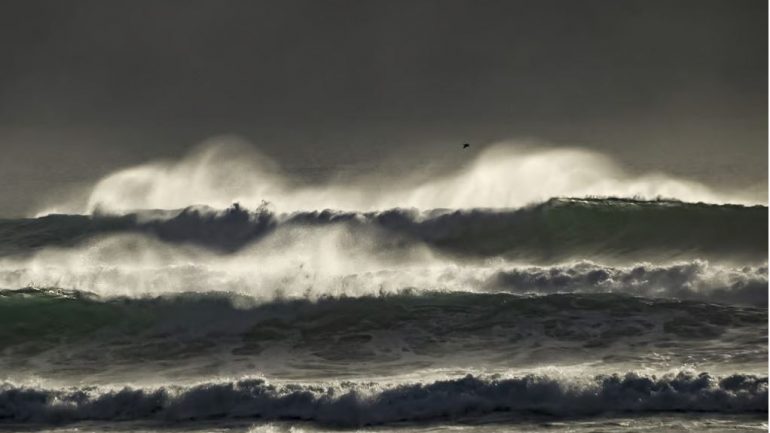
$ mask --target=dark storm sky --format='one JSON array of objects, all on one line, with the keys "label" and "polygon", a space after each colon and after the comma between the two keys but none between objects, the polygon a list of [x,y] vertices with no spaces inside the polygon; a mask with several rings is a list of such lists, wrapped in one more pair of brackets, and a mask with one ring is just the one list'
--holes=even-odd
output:
[{"label": "dark storm sky", "polygon": [[160,157],[176,156],[204,139],[217,134],[240,134],[289,167],[334,169],[348,164],[370,165],[395,153],[415,164],[462,141],[483,144],[502,139],[531,138],[558,144],[575,144],[602,150],[635,167],[659,169],[701,180],[747,186],[767,181],[767,4],[766,0],[440,1],[60,1],[5,1],[0,6],[0,192],[1,214],[20,214],[34,205],[36,197],[71,184],[91,181],[118,167]]}]

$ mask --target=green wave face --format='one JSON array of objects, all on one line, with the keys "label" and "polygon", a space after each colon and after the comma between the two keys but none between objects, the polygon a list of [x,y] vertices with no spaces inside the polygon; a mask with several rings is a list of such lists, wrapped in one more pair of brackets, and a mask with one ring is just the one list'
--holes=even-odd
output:
[{"label": "green wave face", "polygon": [[252,213],[237,207],[222,212],[193,208],[167,214],[132,214],[120,216],[98,215],[93,216],[53,215],[36,219],[0,220],[0,255],[9,256],[30,254],[42,248],[55,246],[64,247],[77,245],[95,237],[124,233],[140,233],[155,237],[165,242],[197,245],[218,253],[228,254],[259,242],[267,235],[282,228],[300,227],[314,229],[342,227],[354,234],[364,229],[377,229],[395,240],[385,248],[395,248],[401,243],[421,243],[453,256],[484,258],[499,256],[541,262],[555,262],[570,259],[610,259],[630,261],[657,259],[705,259],[760,263],[767,260],[768,211],[766,206],[716,205],[670,201],[638,201],[626,199],[553,199],[545,203],[515,210],[483,209],[450,211],[440,210],[426,212],[398,209],[373,213],[355,213],[330,211],[275,215],[263,210]]},{"label": "green wave face", "polygon": [[601,359],[605,366],[644,363],[654,368],[698,358],[701,365],[720,365],[725,353],[742,353],[732,361],[731,368],[742,364],[749,372],[766,365],[767,309],[659,299],[655,300],[610,294],[564,294],[540,296],[497,294],[447,293],[404,294],[372,297],[284,301],[256,304],[248,298],[211,294],[189,294],[149,299],[98,299],[84,294],[49,291],[24,290],[4,292],[0,300],[0,339],[4,368],[25,371],[37,364],[30,360],[45,360],[49,368],[36,374],[58,377],[57,360],[66,360],[68,376],[121,368],[174,376],[179,365],[201,365],[210,375],[226,371],[247,374],[256,364],[263,371],[309,378],[331,374],[349,376],[391,372],[406,368],[428,368],[474,363],[476,368],[533,367],[549,359],[571,365]]}]

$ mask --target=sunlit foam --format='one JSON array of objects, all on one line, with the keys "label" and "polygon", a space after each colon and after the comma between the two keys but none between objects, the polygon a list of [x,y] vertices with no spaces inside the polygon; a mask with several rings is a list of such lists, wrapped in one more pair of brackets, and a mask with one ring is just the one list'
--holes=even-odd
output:
[{"label": "sunlit foam", "polygon": [[308,185],[285,174],[276,163],[253,147],[236,138],[217,138],[204,143],[179,160],[150,162],[116,171],[99,180],[88,192],[85,208],[77,202],[55,203],[37,214],[62,213],[123,212],[140,209],[175,209],[197,204],[223,209],[235,202],[253,208],[267,201],[279,212],[328,209],[368,211],[410,206],[421,209],[491,207],[517,207],[554,197],[610,196],[651,198],[662,197],[694,202],[701,201],[715,203],[751,203],[752,198],[717,191],[698,183],[658,173],[629,175],[609,157],[596,152],[575,148],[535,148],[509,143],[498,143],[487,148],[456,170],[428,175],[419,172],[399,173],[397,178],[387,179],[372,175],[361,175],[343,182],[331,180],[315,185]]},{"label": "sunlit foam", "polygon": [[95,239],[76,247],[43,249],[28,257],[0,257],[0,289],[15,289],[31,287],[87,291],[106,297],[120,296],[139,297],[191,292],[216,292],[245,295],[247,303],[287,299],[317,299],[323,297],[378,296],[408,292],[415,294],[431,292],[502,292],[527,296],[560,293],[611,293],[658,298],[695,299],[744,304],[761,305],[767,303],[767,265],[735,268],[701,260],[659,264],[639,263],[629,266],[611,266],[586,261],[568,262],[556,265],[538,266],[498,258],[483,260],[459,260],[444,255],[419,242],[406,242],[373,228],[340,225],[317,227],[283,227],[233,253],[221,254],[199,246],[165,243],[147,235],[133,234],[113,235]]}]

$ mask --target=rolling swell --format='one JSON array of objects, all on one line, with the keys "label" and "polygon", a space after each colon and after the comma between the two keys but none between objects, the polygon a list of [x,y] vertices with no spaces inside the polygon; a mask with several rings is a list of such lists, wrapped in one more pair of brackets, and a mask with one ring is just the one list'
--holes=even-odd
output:
[{"label": "rolling swell", "polygon": [[373,373],[392,373],[409,368],[426,368],[471,365],[475,368],[537,367],[547,360],[571,363],[602,361],[605,365],[623,365],[634,362],[668,370],[670,365],[722,363],[728,353],[734,366],[741,365],[750,372],[766,364],[767,309],[604,294],[565,294],[538,296],[460,293],[410,293],[352,298],[323,298],[315,300],[284,300],[255,304],[249,298],[218,294],[189,294],[143,299],[102,299],[87,293],[33,290],[5,291],[0,298],[0,370],[57,378],[61,370],[57,360],[65,360],[67,377],[93,378],[94,373],[109,373],[114,366],[135,366],[138,371],[148,366],[161,376],[172,376],[180,361],[187,365],[207,365],[209,375],[248,374],[256,367],[272,377],[291,371],[291,377],[326,377],[330,371],[337,377],[365,377]]},{"label": "rolling swell", "polygon": [[509,413],[512,419],[530,414],[558,417],[592,416],[607,412],[647,413],[682,412],[737,413],[767,413],[767,377],[738,374],[720,378],[704,373],[679,372],[658,377],[631,373],[597,376],[590,378],[559,378],[537,375],[501,379],[467,376],[463,378],[425,383],[390,385],[344,383],[336,385],[273,385],[261,379],[245,379],[232,382],[206,383],[189,387],[169,386],[149,389],[128,387],[112,390],[95,388],[44,389],[7,384],[0,385],[0,419],[12,422],[60,423],[87,420],[155,420],[170,421],[233,418],[255,418],[265,420],[304,420],[326,425],[349,427],[405,422],[430,422],[479,417],[493,413]]},{"label": "rolling swell", "polygon": [[[369,332],[386,329],[399,330],[418,329],[448,336],[450,331],[460,334],[480,334],[499,328],[526,328],[533,332],[532,324],[564,322],[559,326],[570,331],[565,337],[576,339],[598,335],[607,330],[597,326],[607,321],[632,324],[645,320],[654,325],[656,320],[685,321],[694,332],[698,327],[715,337],[715,327],[723,328],[718,334],[731,327],[760,329],[767,310],[762,307],[736,306],[666,299],[651,299],[610,293],[582,294],[515,295],[500,293],[427,292],[415,293],[409,290],[378,296],[346,297],[323,297],[315,299],[278,299],[265,303],[243,295],[215,293],[189,293],[143,298],[103,298],[86,292],[30,289],[0,291],[0,334],[4,345],[13,340],[48,339],[99,331],[104,337],[109,327],[136,332],[142,327],[168,329],[168,324],[179,323],[193,336],[208,332],[219,336],[229,332],[252,338],[264,337],[273,341],[300,335],[312,329],[316,330],[314,338],[327,334]],[[642,323],[637,332],[651,329]],[[188,321],[194,317],[201,319],[196,322]],[[268,328],[272,330],[267,333],[260,332]]]},{"label": "rolling swell", "polygon": [[544,203],[514,210],[483,209],[422,211],[399,209],[367,213],[341,212],[329,210],[277,215],[264,208],[251,212],[236,206],[221,212],[192,207],[174,213],[150,212],[122,215],[51,215],[35,219],[0,220],[0,255],[24,254],[48,246],[73,246],[97,236],[119,233],[138,233],[149,234],[167,242],[196,244],[223,253],[233,252],[259,240],[279,227],[320,227],[332,225],[344,225],[352,230],[373,227],[395,236],[403,242],[422,242],[449,254],[477,257],[503,256],[509,258],[551,262],[573,258],[585,259],[607,257],[637,260],[648,258],[696,258],[713,259],[730,258],[754,263],[767,261],[767,206],[716,205],[662,200],[642,201],[627,199],[553,199]]}]

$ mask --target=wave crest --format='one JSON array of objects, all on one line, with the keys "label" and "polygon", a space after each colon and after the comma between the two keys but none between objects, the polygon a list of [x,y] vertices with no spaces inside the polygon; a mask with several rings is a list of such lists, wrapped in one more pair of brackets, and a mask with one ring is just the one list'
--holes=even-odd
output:
[{"label": "wave crest", "polygon": [[636,176],[625,173],[614,161],[599,153],[577,148],[535,148],[501,142],[484,150],[464,166],[452,172],[420,173],[400,173],[383,183],[383,176],[360,176],[344,181],[331,181],[323,184],[309,185],[286,176],[274,162],[238,138],[222,137],[209,140],[178,161],[158,161],[119,170],[98,181],[88,193],[85,208],[75,203],[60,203],[41,213],[89,213],[99,210],[123,212],[139,209],[172,209],[195,205],[205,205],[221,208],[237,201],[253,208],[266,199],[283,212],[331,208],[362,211],[404,207],[424,209],[442,208],[516,207],[558,196],[587,196],[591,195],[653,198],[661,196],[691,201],[705,201],[714,203],[737,202],[752,202],[736,194],[728,195],[716,192],[701,184],[657,173]]}]

